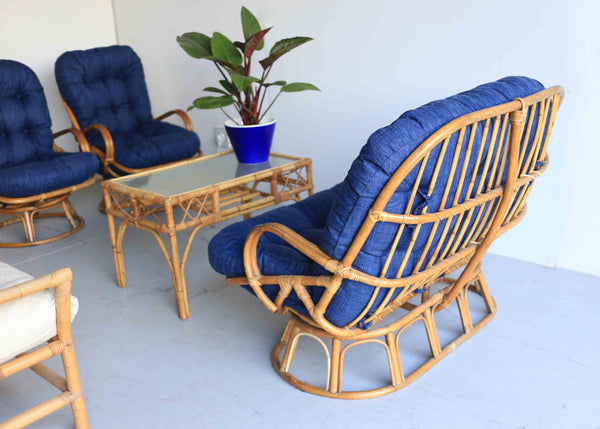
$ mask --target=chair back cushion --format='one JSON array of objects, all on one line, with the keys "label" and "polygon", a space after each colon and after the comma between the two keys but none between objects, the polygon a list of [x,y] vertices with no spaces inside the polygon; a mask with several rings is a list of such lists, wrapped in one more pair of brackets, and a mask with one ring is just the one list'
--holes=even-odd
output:
[{"label": "chair back cushion", "polygon": [[[526,97],[545,88],[538,81],[524,77],[508,77],[441,100],[435,101],[414,110],[406,112],[390,125],[373,133],[348,172],[330,212],[320,245],[322,250],[339,261],[344,257],[375,200],[392,175],[416,148],[442,126],[463,115],[512,101],[516,98]],[[378,222],[367,239],[353,263],[353,267],[373,276],[380,276],[399,226],[388,222]],[[373,288],[357,282],[345,280],[330,304],[325,315],[332,323],[341,326],[353,319],[364,307],[372,296]],[[453,180],[445,209],[451,205],[458,186],[459,171],[450,178],[452,159],[456,150],[457,138],[456,133],[450,140],[439,172],[440,176],[432,195],[427,195],[427,185],[418,193],[410,212],[417,215],[423,207],[428,206],[427,213],[434,213],[440,208],[443,190],[448,180]],[[394,278],[407,251],[411,252],[402,276],[409,275],[416,266],[429,234],[423,232],[411,247],[412,228],[408,227],[401,236],[386,277]],[[416,176],[416,169],[404,181],[390,199],[384,210],[395,213],[405,213]],[[428,185],[433,174],[433,163],[429,163],[420,183]],[[472,153],[476,153],[481,143],[481,129],[477,129]],[[458,165],[462,165],[467,144],[463,144]],[[374,305],[378,304],[385,294],[383,290]],[[536,131],[532,129],[530,142]],[[473,169],[473,163],[469,163],[469,169]],[[462,194],[459,203],[466,198]]]},{"label": "chair back cushion", "polygon": [[136,129],[139,123],[152,120],[150,103],[141,61],[130,46],[110,46],[85,50],[66,52],[57,59],[55,66],[55,75],[59,89],[65,101],[77,119],[79,126],[83,129],[92,124],[98,123],[106,126],[111,133],[127,133]]},{"label": "chair back cushion", "polygon": [[51,128],[51,121],[43,89],[35,73],[27,66],[18,62],[10,60],[0,60],[0,168],[19,164],[40,159],[53,153],[53,138]]}]

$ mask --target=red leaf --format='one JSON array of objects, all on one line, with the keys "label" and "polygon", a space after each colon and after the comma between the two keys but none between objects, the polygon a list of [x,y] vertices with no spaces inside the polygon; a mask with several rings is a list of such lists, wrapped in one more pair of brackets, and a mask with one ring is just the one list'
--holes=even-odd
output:
[{"label": "red leaf", "polygon": [[263,39],[265,35],[272,27],[260,31],[251,36],[246,40],[244,52],[246,57],[250,59],[253,53],[257,47]]}]

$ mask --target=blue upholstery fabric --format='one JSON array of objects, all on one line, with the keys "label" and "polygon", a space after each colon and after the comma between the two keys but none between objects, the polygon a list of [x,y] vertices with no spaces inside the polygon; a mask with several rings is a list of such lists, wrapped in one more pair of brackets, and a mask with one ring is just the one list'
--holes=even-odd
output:
[{"label": "blue upholstery fabric", "polygon": [[28,197],[78,184],[92,177],[98,168],[99,164],[95,156],[89,153],[70,153],[58,154],[53,151],[53,138],[51,128],[51,122],[42,87],[34,72],[23,64],[9,60],[0,60],[0,196],[8,198]]},{"label": "blue upholstery fabric", "polygon": [[[271,222],[283,224],[315,244],[319,244],[330,209],[337,196],[339,185],[330,189],[316,193],[310,197],[292,205],[284,206],[238,223],[233,224],[225,228],[214,237],[209,244],[209,260],[211,265],[216,271],[229,276],[245,276],[242,254],[245,241],[251,229],[258,225]],[[268,233],[263,235],[259,241],[257,251],[259,268],[262,274],[269,275],[293,274],[298,275],[313,275],[315,268],[311,260],[301,253],[291,247],[284,241],[275,235]],[[301,302],[293,292],[285,301],[285,305],[295,308],[307,314]],[[273,300],[277,293],[278,286],[265,286],[265,291]],[[319,298],[321,292],[316,290]]]},{"label": "blue upholstery fabric", "polygon": [[[337,260],[343,257],[363,222],[374,201],[391,176],[408,156],[431,134],[455,118],[485,108],[509,102],[519,97],[525,97],[543,89],[539,82],[525,77],[508,77],[495,82],[489,83],[446,99],[432,102],[417,109],[406,112],[390,125],[373,133],[352,165],[344,181],[333,190],[324,193],[331,198],[335,192],[335,201],[322,202],[326,207],[331,207],[326,220],[318,219],[315,228],[323,228],[318,237],[320,249]],[[430,197],[426,194],[440,147],[433,152],[426,166],[421,184],[422,190],[411,208],[412,214],[427,205],[429,212],[437,211],[440,207],[444,187],[448,180],[452,180],[447,206],[452,202],[457,187],[458,177],[449,178],[450,168],[456,147],[457,137],[455,133],[449,144],[441,166],[440,178]],[[325,317],[336,326],[342,326],[353,320],[365,306],[371,296],[373,289],[361,283],[345,280],[328,307]],[[378,223],[365,243],[353,264],[355,268],[372,275],[379,276],[398,227],[389,223]],[[226,248],[221,243],[221,235],[226,235],[235,230],[242,236],[246,230],[236,224],[226,228],[215,237],[209,248],[210,261],[216,271],[229,276],[243,275],[233,261],[242,261],[243,239],[233,242]],[[416,176],[416,169],[404,181],[388,203],[387,211],[401,213],[405,211]],[[395,276],[412,236],[413,228],[405,228],[390,266],[389,277]],[[425,225],[414,246],[403,274],[411,273],[419,259],[429,231]],[[270,271],[264,274],[308,274],[309,269],[303,264],[303,272],[294,272],[294,264],[283,260],[278,265],[268,266]],[[278,208],[266,214],[272,219],[277,218],[280,223],[290,226],[296,220],[290,218],[293,214],[284,214]],[[309,292],[316,303],[322,292],[320,288],[312,287]],[[289,306],[305,314],[307,309],[291,299]],[[311,275],[325,274],[324,270],[314,264]],[[469,173],[474,167],[475,147],[468,164]],[[303,201],[308,208],[314,205],[312,201],[319,193]],[[459,165],[466,155],[466,144],[459,153]],[[476,130],[475,142],[481,141],[481,127]],[[373,305],[379,304],[385,292],[383,291]],[[259,258],[266,260],[271,256],[259,253]],[[484,157],[489,143],[489,138],[484,143]],[[476,185],[482,179],[480,170],[477,174]],[[464,201],[467,195],[459,195],[459,202]],[[439,228],[436,239],[440,237],[443,228]],[[230,266],[220,262],[231,259]],[[535,130],[531,130],[530,143],[533,138]],[[425,262],[432,258],[430,254],[425,256]],[[260,252],[271,253],[266,248]],[[212,253],[219,253],[217,260]],[[468,132],[464,138],[466,142],[469,137]]]},{"label": "blue upholstery fabric", "polygon": [[[80,51],[72,51],[62,54],[57,60],[55,66],[55,74],[58,86],[63,97],[77,119],[82,130],[91,124],[102,124],[110,131],[114,143],[116,161],[130,168],[144,168],[192,157],[199,151],[200,142],[196,134],[180,127],[166,123],[159,123],[152,120],[151,108],[141,61],[134,51],[128,46],[111,46]],[[104,151],[104,142],[96,130],[88,134],[89,142]]]},{"label": "blue upholstery fabric", "polygon": [[[199,140],[196,134],[178,126],[165,122],[155,121],[139,122],[135,130],[125,133],[111,133],[115,148],[115,160],[122,165],[132,168],[145,168],[189,158],[197,154],[199,149]],[[104,141],[98,132],[90,133],[88,140],[95,146],[104,149]]]}]

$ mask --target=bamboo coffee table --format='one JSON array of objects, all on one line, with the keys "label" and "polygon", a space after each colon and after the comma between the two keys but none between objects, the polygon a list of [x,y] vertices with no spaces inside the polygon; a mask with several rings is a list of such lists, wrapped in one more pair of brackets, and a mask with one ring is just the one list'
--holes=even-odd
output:
[{"label": "bamboo coffee table", "polygon": [[[268,161],[261,164],[238,164],[233,150],[182,162],[140,173],[104,181],[102,185],[114,258],[118,287],[126,287],[126,278],[122,247],[125,229],[129,225],[151,232],[156,239],[171,271],[179,315],[182,320],[190,316],[184,271],[186,262],[194,237],[200,228],[241,215],[249,218],[252,212],[289,200],[299,200],[302,192],[312,194],[313,188],[311,159],[272,153]],[[177,232],[191,228],[182,256],[179,251]],[[115,226],[115,216],[122,219],[117,231]],[[168,235],[169,247],[165,244],[162,233]]]}]

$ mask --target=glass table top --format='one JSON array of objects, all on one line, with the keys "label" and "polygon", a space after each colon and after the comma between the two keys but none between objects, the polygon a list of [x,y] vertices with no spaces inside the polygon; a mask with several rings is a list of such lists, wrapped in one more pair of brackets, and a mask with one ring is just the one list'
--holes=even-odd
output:
[{"label": "glass table top", "polygon": [[238,163],[234,153],[228,152],[213,157],[201,158],[196,161],[181,165],[170,167],[157,171],[145,172],[110,180],[126,186],[165,196],[173,196],[212,185],[271,168],[282,166],[296,161],[300,158],[271,155],[268,161],[257,164],[242,164]]}]

